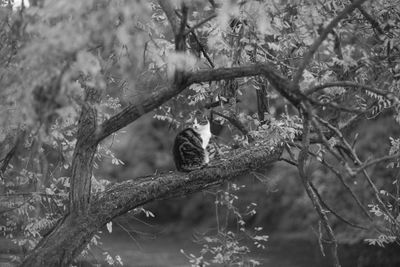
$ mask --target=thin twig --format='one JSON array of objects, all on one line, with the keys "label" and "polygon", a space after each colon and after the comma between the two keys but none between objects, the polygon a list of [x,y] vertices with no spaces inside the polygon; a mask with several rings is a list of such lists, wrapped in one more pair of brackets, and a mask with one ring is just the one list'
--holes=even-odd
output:
[{"label": "thin twig", "polygon": [[314,184],[310,181],[309,183],[314,192],[317,196],[322,205],[330,212],[336,217],[343,222],[348,225],[352,227],[365,230],[369,229],[367,228],[351,222],[344,218],[332,209],[322,198]]},{"label": "thin twig", "polygon": [[213,14],[211,15],[195,25],[189,28],[189,30],[187,30],[184,34],[184,35],[188,35],[189,33],[193,33],[195,29],[199,28],[200,27],[204,24],[216,17],[217,17],[217,14]]},{"label": "thin twig", "polygon": [[385,156],[371,160],[370,160],[366,162],[361,166],[358,168],[354,170],[353,169],[354,174],[358,173],[365,169],[366,168],[379,163],[383,161],[391,160],[392,159],[398,158],[400,157],[400,153],[397,153],[397,154]]},{"label": "thin twig", "polygon": [[277,159],[280,161],[283,161],[289,164],[297,167],[298,166],[297,162],[293,161],[292,160],[281,157],[282,158]]}]

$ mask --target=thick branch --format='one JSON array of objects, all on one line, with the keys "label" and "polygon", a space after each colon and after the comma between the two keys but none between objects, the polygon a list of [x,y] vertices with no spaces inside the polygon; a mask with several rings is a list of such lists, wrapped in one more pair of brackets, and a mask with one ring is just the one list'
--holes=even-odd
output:
[{"label": "thick branch", "polygon": [[170,1],[166,0],[159,0],[158,2],[161,7],[166,15],[170,24],[171,24],[172,30],[175,36],[179,34],[180,23],[175,13],[174,9],[171,4]]},{"label": "thick branch", "polygon": [[96,89],[90,88],[86,88],[86,102],[83,103],[78,125],[77,140],[74,151],[72,162],[71,185],[69,197],[70,203],[70,212],[78,214],[86,213],[89,207],[91,188],[91,181],[94,155],[97,149],[97,142],[93,139],[97,126],[97,111],[94,105],[99,102],[100,94]]},{"label": "thick branch", "polygon": [[[27,257],[22,265],[31,267],[42,266],[55,267],[68,266],[99,229],[114,218],[130,210],[155,200],[163,199],[195,193],[233,178],[245,174],[274,162],[279,158],[282,152],[282,148],[278,147],[273,150],[266,146],[255,146],[241,150],[235,150],[231,155],[227,155],[225,159],[203,169],[189,173],[179,173],[175,172],[137,178],[114,185],[92,200],[88,213],[77,216],[68,215],[62,219],[49,235],[44,237],[32,253]],[[64,255],[61,259],[58,255]]]},{"label": "thick branch", "polygon": [[95,140],[100,141],[109,135],[128,125],[130,123],[141,117],[144,114],[151,111],[178,94],[191,84],[198,83],[223,80],[244,77],[262,75],[266,77],[272,86],[282,95],[295,105],[299,104],[299,96],[294,93],[293,86],[287,79],[283,77],[269,64],[255,64],[251,65],[238,67],[201,70],[194,72],[185,73],[180,83],[174,83],[151,94],[139,104],[131,104],[119,113],[103,123],[99,128]]}]

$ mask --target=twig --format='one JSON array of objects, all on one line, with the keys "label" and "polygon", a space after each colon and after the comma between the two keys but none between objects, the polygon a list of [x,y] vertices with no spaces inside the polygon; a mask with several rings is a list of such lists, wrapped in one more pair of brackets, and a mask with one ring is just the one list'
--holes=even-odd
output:
[{"label": "twig", "polygon": [[398,158],[400,157],[400,153],[397,154],[385,156],[371,160],[368,160],[370,161],[364,163],[363,165],[358,168],[352,171],[356,174],[360,172],[366,168],[381,162],[393,159]]},{"label": "twig", "polygon": [[215,68],[215,65],[209,56],[205,49],[203,45],[200,41],[197,36],[193,31],[192,33],[191,33],[194,39],[199,46],[201,51],[203,55],[207,60],[212,68]]},{"label": "twig", "polygon": [[195,25],[189,28],[189,30],[187,30],[184,34],[184,35],[188,35],[189,33],[193,33],[195,29],[199,28],[199,27],[216,17],[217,17],[217,14],[213,14],[211,15]]},{"label": "twig", "polygon": [[[205,49],[203,44],[201,43],[196,34],[194,31],[194,28],[192,31],[192,27],[187,23],[186,22],[186,26],[189,30],[182,36],[186,37],[190,32],[195,41],[198,45],[203,55],[209,63],[212,68],[215,68],[215,65],[209,56]],[[182,15],[178,14],[176,15],[182,19]]]},{"label": "twig", "polygon": [[332,209],[322,198],[314,184],[310,181],[309,183],[314,192],[323,206],[336,217],[343,222],[347,224],[352,227],[365,230],[369,229],[367,228],[351,222],[344,218]]},{"label": "twig", "polygon": [[[334,166],[333,166],[324,159],[322,158],[320,162],[330,170],[339,180],[344,187],[350,194],[355,201],[358,206],[365,216],[371,221],[372,221],[372,217],[368,211],[363,205],[359,199],[356,194],[348,184],[346,183],[344,178],[341,173],[336,170]],[[318,156],[313,153],[309,152],[310,154],[316,158]]]},{"label": "twig", "polygon": [[297,167],[298,166],[297,162],[293,161],[292,160],[281,157],[282,158],[277,159],[280,161],[283,161],[289,164]]},{"label": "twig", "polygon": [[253,142],[254,140],[252,136],[250,135],[248,131],[245,127],[236,117],[237,116],[227,116],[216,111],[212,110],[211,112],[214,114],[219,116],[227,120],[228,121],[235,127],[245,136],[247,137],[249,142]]}]

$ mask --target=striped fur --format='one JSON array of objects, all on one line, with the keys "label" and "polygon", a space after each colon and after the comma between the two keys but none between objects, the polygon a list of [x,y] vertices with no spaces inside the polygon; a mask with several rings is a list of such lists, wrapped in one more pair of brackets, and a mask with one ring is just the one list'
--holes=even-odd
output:
[{"label": "striped fur", "polygon": [[173,154],[175,165],[178,171],[187,172],[199,169],[205,166],[208,162],[208,152],[203,147],[203,140],[198,132],[191,128],[187,128],[181,132],[176,136],[173,148]]}]

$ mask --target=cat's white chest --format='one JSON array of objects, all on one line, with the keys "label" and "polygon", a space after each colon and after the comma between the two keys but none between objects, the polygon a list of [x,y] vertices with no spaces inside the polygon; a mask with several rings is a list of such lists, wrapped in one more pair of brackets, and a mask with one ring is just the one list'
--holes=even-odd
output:
[{"label": "cat's white chest", "polygon": [[199,134],[202,140],[202,145],[203,149],[206,149],[212,135],[211,132],[210,125],[209,121],[206,125],[198,125],[196,120],[194,126],[195,131]]},{"label": "cat's white chest", "polygon": [[209,131],[204,131],[200,133],[200,134],[202,141],[202,145],[203,149],[206,149],[207,146],[211,137],[211,133],[209,129],[207,130]]}]

